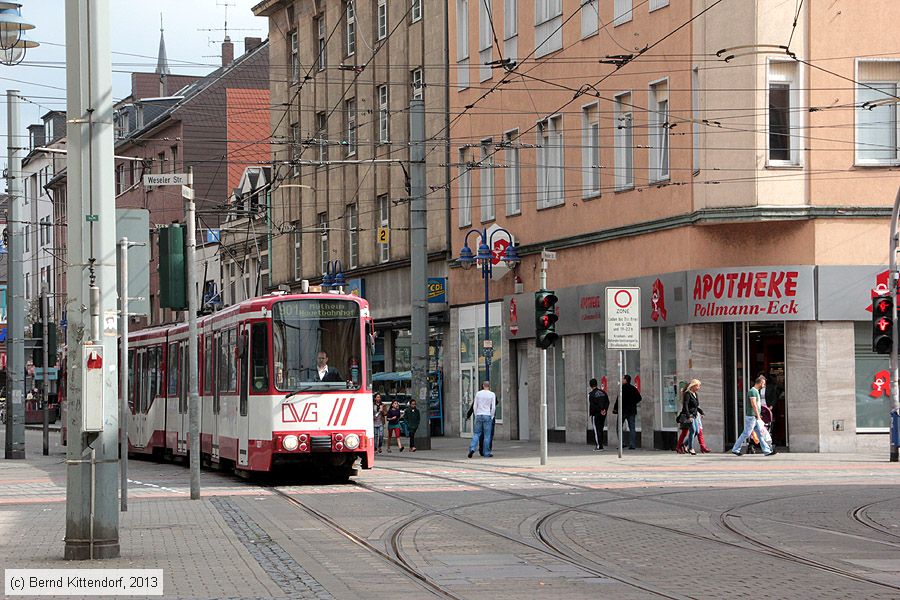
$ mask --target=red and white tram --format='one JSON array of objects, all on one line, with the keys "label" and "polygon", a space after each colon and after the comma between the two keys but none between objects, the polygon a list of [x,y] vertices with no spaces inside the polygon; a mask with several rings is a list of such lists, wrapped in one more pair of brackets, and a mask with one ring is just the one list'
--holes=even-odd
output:
[{"label": "red and white tram", "polygon": [[[357,457],[363,468],[371,468],[374,460],[370,357],[372,321],[366,300],[350,295],[319,293],[293,295],[279,293],[251,299],[198,320],[199,390],[201,401],[201,459],[206,465],[232,467],[239,472],[266,472],[283,465],[299,468],[316,468],[339,479],[351,476]],[[128,411],[129,453],[174,457],[187,456],[189,450],[188,385],[188,328],[186,324],[137,331],[129,336]]]}]

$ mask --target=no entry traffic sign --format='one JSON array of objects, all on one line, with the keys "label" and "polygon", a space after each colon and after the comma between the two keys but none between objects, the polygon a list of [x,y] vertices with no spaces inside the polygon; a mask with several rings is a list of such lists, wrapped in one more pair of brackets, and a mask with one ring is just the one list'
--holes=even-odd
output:
[{"label": "no entry traffic sign", "polygon": [[606,287],[606,348],[613,350],[640,350],[640,287]]}]

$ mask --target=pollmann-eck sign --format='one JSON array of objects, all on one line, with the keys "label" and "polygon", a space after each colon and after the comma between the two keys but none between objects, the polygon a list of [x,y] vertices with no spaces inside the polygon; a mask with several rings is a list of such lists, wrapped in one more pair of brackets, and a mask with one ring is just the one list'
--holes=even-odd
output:
[{"label": "pollmann-eck sign", "polygon": [[143,177],[143,182],[145,186],[162,186],[166,185],[183,186],[189,185],[189,179],[187,174],[179,174],[145,174]]},{"label": "pollmann-eck sign", "polygon": [[613,350],[639,350],[641,326],[640,321],[640,287],[606,287],[606,348]]}]

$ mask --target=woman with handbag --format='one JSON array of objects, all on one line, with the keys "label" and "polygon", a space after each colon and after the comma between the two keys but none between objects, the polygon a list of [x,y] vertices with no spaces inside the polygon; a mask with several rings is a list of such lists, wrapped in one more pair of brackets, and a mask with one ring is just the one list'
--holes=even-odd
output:
[{"label": "woman with handbag", "polygon": [[[692,455],[696,455],[693,445],[694,436],[697,436],[702,454],[711,452],[703,440],[702,425],[702,418],[703,412],[699,405],[699,399],[697,394],[702,383],[697,379],[693,379],[685,388],[682,393],[683,401],[682,411],[678,418],[682,428],[676,450],[680,453],[688,453]],[[685,443],[686,436],[688,441]]]}]

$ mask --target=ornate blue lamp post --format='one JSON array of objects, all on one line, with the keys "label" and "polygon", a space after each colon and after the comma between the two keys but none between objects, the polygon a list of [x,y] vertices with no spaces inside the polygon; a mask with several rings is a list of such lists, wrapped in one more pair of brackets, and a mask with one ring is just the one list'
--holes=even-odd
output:
[{"label": "ornate blue lamp post", "polygon": [[[492,278],[494,260],[503,260],[510,269],[514,269],[520,262],[515,246],[511,243],[502,251],[498,251],[496,258],[493,249],[495,236],[502,231],[512,241],[512,235],[505,228],[498,228],[488,233],[487,229],[472,229],[466,233],[464,240],[464,246],[460,251],[458,259],[462,267],[468,270],[477,263],[481,268],[481,273],[484,284],[485,341],[490,340],[489,317],[489,283]],[[485,366],[485,379],[490,381],[490,369],[493,352],[492,346],[488,346],[484,348]],[[480,238],[477,255],[473,255],[468,243],[469,237],[474,234]]]},{"label": "ornate blue lamp post", "polygon": [[341,291],[346,284],[346,282],[344,278],[342,264],[340,260],[327,261],[326,271],[323,275],[321,286],[326,291],[332,288]]}]

